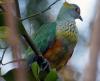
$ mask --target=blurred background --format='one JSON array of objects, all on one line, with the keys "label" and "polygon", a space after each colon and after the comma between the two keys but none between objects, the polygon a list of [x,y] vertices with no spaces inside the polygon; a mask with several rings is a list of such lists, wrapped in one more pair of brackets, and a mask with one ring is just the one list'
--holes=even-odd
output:
[{"label": "blurred background", "polygon": [[[81,81],[84,75],[84,71],[87,63],[88,63],[89,58],[89,54],[90,40],[91,36],[92,26],[90,26],[94,23],[92,23],[94,18],[96,9],[95,10],[96,4],[96,0],[66,0],[67,1],[71,3],[73,3],[79,5],[81,10],[81,15],[83,19],[83,22],[79,21],[81,20],[76,20],[76,22],[79,32],[79,40],[74,52],[73,56],[72,57],[69,61],[66,67],[68,69],[63,69],[66,71],[63,74],[65,75],[65,79],[69,77],[67,77],[66,78],[66,74],[72,75],[74,76],[72,81]],[[32,34],[38,30],[41,25],[48,22],[55,21],[55,20],[60,9],[60,8],[65,0],[59,0],[61,1],[58,2],[54,5],[53,5],[51,9],[42,14],[37,16],[23,21],[23,23],[26,29],[30,36],[32,36]],[[36,13],[41,11],[45,9],[56,0],[19,0],[20,11],[21,13],[21,17],[24,18],[28,16]],[[5,56],[3,60],[3,63],[6,63],[11,60],[12,56],[11,55],[11,51],[9,50],[12,50],[8,48],[5,54]],[[4,66],[2,66],[2,72],[3,74],[7,72],[9,70],[17,66],[12,67],[12,64],[8,64]],[[100,81],[100,64],[98,61],[98,68],[99,68],[98,72],[97,81]],[[2,55],[3,50],[1,49],[0,52],[0,58]],[[2,44],[1,42],[0,45],[1,47],[4,46],[3,42]],[[69,76],[70,77],[72,78],[73,77]]]}]

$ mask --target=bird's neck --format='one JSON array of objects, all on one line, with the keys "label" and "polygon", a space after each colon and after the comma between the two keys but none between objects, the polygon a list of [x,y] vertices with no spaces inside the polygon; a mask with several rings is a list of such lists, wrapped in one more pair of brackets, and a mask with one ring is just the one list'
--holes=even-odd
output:
[{"label": "bird's neck", "polygon": [[56,34],[56,38],[61,41],[62,41],[62,40],[66,42],[66,41],[70,43],[71,45],[72,46],[76,44],[78,37],[78,30],[76,26],[75,20],[69,19],[62,20],[64,19],[57,21]]},{"label": "bird's neck", "polygon": [[[76,27],[75,24],[76,26],[75,19],[72,18],[68,16],[67,17],[63,17],[59,19],[56,20],[57,26],[56,30],[58,31],[56,32],[65,32],[66,29],[70,29],[69,30]],[[71,25],[72,25],[72,26],[71,27]],[[73,25],[74,25],[74,26],[73,27]]]},{"label": "bird's neck", "polygon": [[56,35],[58,39],[61,38],[69,38],[66,36],[70,33],[72,33],[73,37],[75,33],[72,32],[77,32],[76,23],[75,24],[75,19],[72,19],[70,16],[70,19],[67,15],[68,18],[64,18],[56,21],[57,25],[56,30]]},{"label": "bird's neck", "polygon": [[59,14],[56,21],[57,25],[61,25],[64,26],[68,23],[75,23],[75,19],[69,14],[67,14],[65,15],[60,16]]}]

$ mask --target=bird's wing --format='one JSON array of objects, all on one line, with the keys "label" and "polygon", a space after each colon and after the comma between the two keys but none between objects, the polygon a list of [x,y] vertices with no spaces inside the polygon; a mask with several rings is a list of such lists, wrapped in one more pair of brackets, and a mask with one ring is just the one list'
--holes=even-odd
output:
[{"label": "bird's wing", "polygon": [[46,49],[52,45],[55,39],[56,31],[56,22],[52,22],[52,23],[45,24],[41,26],[39,30],[32,36],[32,39],[36,45],[40,50],[42,53],[46,51]]}]

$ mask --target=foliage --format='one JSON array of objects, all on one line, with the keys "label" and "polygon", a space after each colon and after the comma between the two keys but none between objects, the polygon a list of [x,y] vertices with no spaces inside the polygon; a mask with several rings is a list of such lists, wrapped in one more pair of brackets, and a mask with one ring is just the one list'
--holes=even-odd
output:
[{"label": "foliage", "polygon": [[[32,71],[36,79],[36,81],[41,81],[41,79],[43,79],[43,76],[42,75],[44,75],[45,77],[43,81],[56,81],[58,79],[58,77],[56,72],[56,70],[53,69],[51,69],[51,71],[47,75],[46,72],[43,72],[40,69],[39,65],[35,62],[32,64]],[[42,76],[42,78],[40,78]],[[41,72],[42,72],[42,73]],[[40,79],[39,78],[40,78]]]},{"label": "foliage", "polygon": [[[42,80],[42,81],[57,81],[58,80],[58,76],[57,73],[55,69],[51,69],[51,71],[49,73],[45,74],[46,73],[41,71],[40,67],[39,67],[39,65],[37,64],[37,62],[35,62],[32,64],[32,67],[31,67],[32,71],[30,70],[30,71],[28,71],[28,79],[29,81],[41,81]],[[15,81],[14,74],[13,74],[15,70],[20,68],[13,69],[8,72],[5,75],[1,76],[4,77],[4,78],[6,81]],[[43,74],[45,77],[43,78]],[[43,73],[41,74],[41,72]],[[42,75],[42,78],[41,78]],[[45,75],[44,74],[45,74]]]},{"label": "foliage", "polygon": [[32,65],[32,71],[34,76],[36,80],[36,81],[40,81],[39,78],[40,67],[39,66],[35,61]]}]

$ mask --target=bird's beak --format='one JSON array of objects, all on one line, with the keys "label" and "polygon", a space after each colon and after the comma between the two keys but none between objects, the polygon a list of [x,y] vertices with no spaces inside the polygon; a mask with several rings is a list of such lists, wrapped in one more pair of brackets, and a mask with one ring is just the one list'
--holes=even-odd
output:
[{"label": "bird's beak", "polygon": [[83,20],[81,16],[80,15],[79,18],[82,22]]}]

